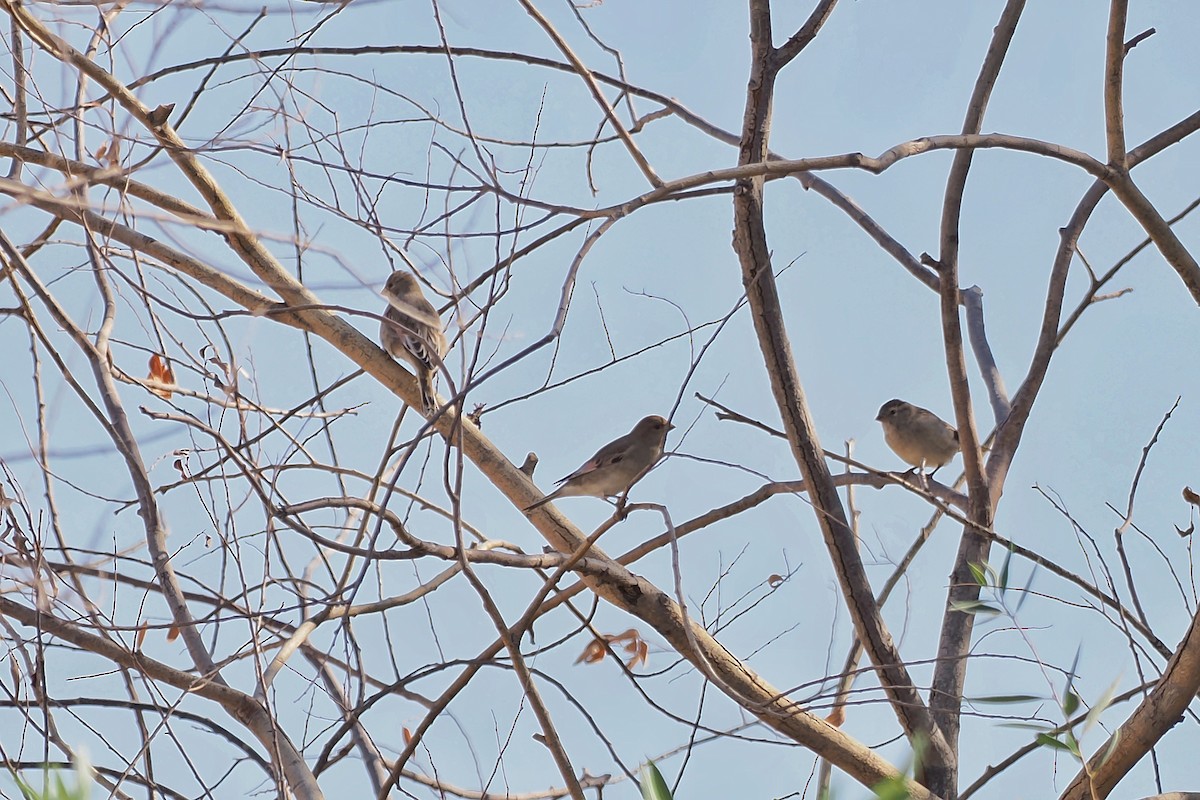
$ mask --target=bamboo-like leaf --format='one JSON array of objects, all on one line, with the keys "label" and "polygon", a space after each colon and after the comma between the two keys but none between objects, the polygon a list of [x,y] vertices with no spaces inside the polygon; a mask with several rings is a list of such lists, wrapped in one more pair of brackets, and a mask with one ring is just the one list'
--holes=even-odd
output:
[{"label": "bamboo-like leaf", "polygon": [[1119,677],[1113,681],[1101,696],[1093,705],[1086,716],[1082,729],[1082,733],[1085,734],[1096,724],[1100,716],[1111,704],[1112,699],[1115,694],[1120,679]]},{"label": "bamboo-like leaf", "polygon": [[641,767],[641,791],[643,800],[672,800],[672,796],[664,778],[653,761],[648,761]]},{"label": "bamboo-like leaf", "polygon": [[999,704],[1018,703],[1044,700],[1045,698],[1033,695],[1013,694],[1015,695],[997,695],[966,698],[970,703],[990,703]]},{"label": "bamboo-like leaf", "polygon": [[1010,565],[1014,547],[1010,544],[997,581],[997,586],[1002,597],[1008,588],[1009,573]]},{"label": "bamboo-like leaf", "polygon": [[910,796],[906,777],[902,775],[897,775],[873,785],[872,790],[878,800],[907,800]]},{"label": "bamboo-like leaf", "polygon": [[951,602],[951,607],[955,610],[971,614],[983,614],[998,615],[1002,613],[999,609],[978,600],[955,600]]},{"label": "bamboo-like leaf", "polygon": [[1034,564],[1033,568],[1030,573],[1029,577],[1018,599],[1014,613],[1019,612],[1021,607],[1030,596],[1030,590],[1036,574],[1037,572],[1037,564]]},{"label": "bamboo-like leaf", "polygon": [[1005,723],[1000,723],[1000,727],[1003,727],[1022,730],[1028,730],[1041,732],[1045,732],[1047,729],[1044,724],[1029,722],[1007,722]]},{"label": "bamboo-like leaf", "polygon": [[1102,765],[1112,756],[1121,740],[1120,729],[1117,729],[1112,736],[1106,749],[1100,760],[1099,764]]},{"label": "bamboo-like leaf", "polygon": [[1043,746],[1058,750],[1070,752],[1071,748],[1067,745],[1050,734],[1041,733],[1036,738],[1037,743]]}]

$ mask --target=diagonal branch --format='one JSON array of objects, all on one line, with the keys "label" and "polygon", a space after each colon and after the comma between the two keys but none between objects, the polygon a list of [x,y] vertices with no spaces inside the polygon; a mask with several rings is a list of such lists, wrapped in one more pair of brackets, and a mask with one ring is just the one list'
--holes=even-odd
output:
[{"label": "diagonal branch", "polygon": [[[941,629],[929,702],[938,726],[954,756],[947,764],[930,764],[925,779],[931,790],[951,800],[957,796],[958,770],[957,756],[962,694],[975,616],[960,610],[960,603],[978,600],[979,586],[971,577],[970,566],[985,560],[989,542],[983,532],[991,527],[999,486],[989,487],[972,407],[959,312],[958,257],[962,202],[974,150],[958,150],[954,156],[943,201],[939,263],[941,319],[947,369],[970,501],[969,516],[973,524],[965,526],[950,576],[950,586]],[[962,128],[963,135],[978,134],[992,92],[1025,5],[1025,0],[1008,0],[999,20],[971,96]]]},{"label": "diagonal branch", "polygon": [[564,39],[530,0],[518,0],[526,11],[543,29],[568,60],[576,72],[587,86],[608,120],[625,145],[631,156],[650,184],[654,186],[661,186],[662,182],[621,122],[612,106],[604,95],[592,73]]},{"label": "diagonal branch", "polygon": [[[952,757],[925,706],[884,623],[858,551],[855,538],[830,475],[808,406],[791,350],[772,267],[763,214],[764,180],[760,177],[740,181],[734,196],[734,247],[742,267],[742,278],[759,344],[793,455],[809,488],[809,496],[858,635],[870,657],[905,734],[912,740],[923,736],[929,744],[931,761],[941,762]],[[767,162],[775,72],[771,66],[770,10],[767,2],[751,0],[752,58],[738,164],[755,164]]]},{"label": "diagonal branch", "polygon": [[1061,795],[1059,800],[1101,800],[1109,795],[1122,778],[1149,752],[1168,731],[1178,723],[1200,689],[1200,611],[1196,611],[1188,630],[1156,686],[1096,753]]}]

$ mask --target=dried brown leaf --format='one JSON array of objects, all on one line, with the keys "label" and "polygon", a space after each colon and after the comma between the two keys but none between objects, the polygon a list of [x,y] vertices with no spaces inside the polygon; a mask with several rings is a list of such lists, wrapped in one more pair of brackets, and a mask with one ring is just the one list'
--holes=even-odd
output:
[{"label": "dried brown leaf", "polygon": [[606,642],[601,640],[593,639],[585,648],[578,658],[574,662],[575,664],[584,663],[590,664],[598,662],[604,659],[606,652]]},{"label": "dried brown leaf", "polygon": [[[169,363],[158,354],[154,352],[149,359],[149,374],[147,379],[168,386],[175,386],[175,377]],[[167,388],[150,387],[150,391],[165,400],[170,400],[173,392]]]}]

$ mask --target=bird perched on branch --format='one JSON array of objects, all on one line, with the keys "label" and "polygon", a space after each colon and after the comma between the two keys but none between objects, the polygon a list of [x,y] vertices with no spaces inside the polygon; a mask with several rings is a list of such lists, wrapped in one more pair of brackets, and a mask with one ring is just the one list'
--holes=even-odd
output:
[{"label": "bird perched on branch", "polygon": [[923,472],[927,466],[936,469],[949,462],[960,449],[958,433],[956,429],[928,410],[898,399],[893,399],[884,404],[880,409],[876,418],[882,424],[885,442],[902,460]]},{"label": "bird perched on branch", "polygon": [[437,409],[437,403],[434,388],[438,370],[448,348],[447,341],[442,331],[441,320],[435,308],[426,298],[414,275],[404,270],[397,270],[389,276],[381,293],[388,301],[380,329],[380,340],[384,349],[395,358],[401,359],[412,366],[419,382],[425,414],[430,415]]},{"label": "bird perched on branch", "polygon": [[558,498],[572,496],[610,497],[623,493],[662,457],[666,435],[674,426],[661,416],[653,415],[641,419],[631,432],[605,445],[577,470],[559,481],[560,487],[526,508],[527,512]]}]

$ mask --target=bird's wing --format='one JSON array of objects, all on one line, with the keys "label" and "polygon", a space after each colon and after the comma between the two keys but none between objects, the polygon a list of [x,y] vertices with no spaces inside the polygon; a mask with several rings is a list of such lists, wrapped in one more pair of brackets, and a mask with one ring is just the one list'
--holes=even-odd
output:
[{"label": "bird's wing", "polygon": [[431,348],[427,340],[410,332],[406,331],[402,337],[403,346],[416,358],[425,366],[430,369],[435,369],[437,363],[433,357]]},{"label": "bird's wing", "polygon": [[401,346],[410,353],[424,366],[432,370],[436,369],[441,360],[438,353],[438,345],[432,339],[438,336],[439,331],[423,323],[420,318],[415,318],[390,305],[383,316],[391,323],[391,332],[395,333]]},{"label": "bird's wing", "polygon": [[435,308],[422,294],[409,294],[403,297],[384,291],[383,295],[390,307],[400,314],[407,325],[411,321],[427,326],[441,326],[441,320]]},{"label": "bird's wing", "polygon": [[621,437],[602,448],[587,461],[571,474],[557,482],[563,483],[595,471],[618,463],[624,459],[629,449],[628,437]]}]

